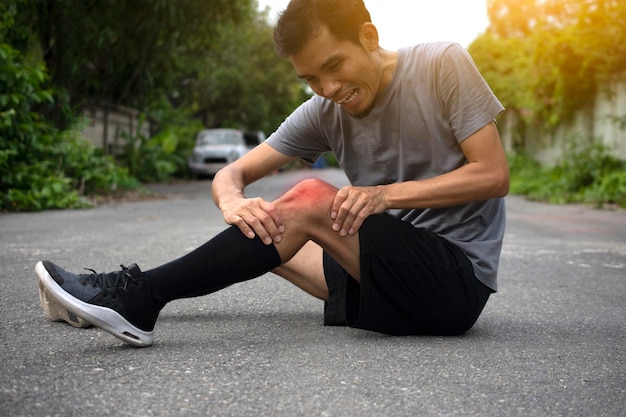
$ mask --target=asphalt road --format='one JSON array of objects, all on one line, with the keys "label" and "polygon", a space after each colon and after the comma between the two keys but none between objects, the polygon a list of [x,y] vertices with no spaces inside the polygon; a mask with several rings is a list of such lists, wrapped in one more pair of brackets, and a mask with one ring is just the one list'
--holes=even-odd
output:
[{"label": "asphalt road", "polygon": [[[40,309],[33,267],[38,260],[50,259],[76,272],[87,266],[100,271],[116,270],[119,264],[136,262],[145,270],[190,251],[223,229],[224,224],[210,197],[210,180],[152,187],[168,197],[154,200],[103,205],[91,210],[0,214],[0,356],[0,415],[5,416],[443,416],[626,416],[626,211],[601,211],[581,206],[553,206],[528,202],[518,197],[508,197],[508,226],[501,264],[500,292],[493,296],[475,327],[462,337],[391,337],[353,329],[323,327],[321,303],[271,274],[204,297],[173,302],[164,309],[157,324],[154,346],[144,349],[132,348],[99,329],[77,329],[47,320]],[[336,170],[277,174],[251,187],[249,193],[274,198],[303,175],[316,174],[340,186],[346,181]]]}]

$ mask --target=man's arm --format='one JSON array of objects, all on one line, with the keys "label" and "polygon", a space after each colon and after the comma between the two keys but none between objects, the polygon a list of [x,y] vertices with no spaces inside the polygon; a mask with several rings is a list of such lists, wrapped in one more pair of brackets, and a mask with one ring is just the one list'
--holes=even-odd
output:
[{"label": "man's arm", "polygon": [[344,235],[356,233],[363,222],[370,215],[383,212],[388,209],[435,208],[452,206],[504,196],[509,192],[509,172],[506,156],[495,123],[491,122],[464,140],[460,145],[468,163],[453,171],[430,179],[405,182],[372,187],[345,187],[338,192],[332,208],[332,215],[335,220],[333,228]]},{"label": "man's arm", "polygon": [[274,172],[294,158],[285,155],[275,150],[266,143],[262,143],[236,161],[221,170],[215,175],[212,185],[212,193],[214,201],[221,211],[227,224],[236,225],[248,238],[253,238],[257,235],[267,244],[279,240],[284,227],[280,214],[273,204],[260,198],[246,198],[244,192],[246,186],[267,175]]},{"label": "man's arm", "polygon": [[509,189],[509,173],[507,159],[498,133],[494,121],[473,134],[461,143],[462,150],[468,162],[463,166],[453,171],[430,179],[389,185],[384,187],[382,191],[388,208],[433,208],[453,206],[470,202],[505,196]]}]

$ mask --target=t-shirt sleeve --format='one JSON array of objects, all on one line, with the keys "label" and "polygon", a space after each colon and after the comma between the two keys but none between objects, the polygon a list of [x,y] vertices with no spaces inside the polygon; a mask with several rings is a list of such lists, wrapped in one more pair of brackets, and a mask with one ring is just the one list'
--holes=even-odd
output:
[{"label": "t-shirt sleeve", "polygon": [[458,44],[451,44],[446,50],[441,58],[438,81],[442,106],[445,116],[449,121],[452,130],[459,143],[495,119],[504,109],[476,67],[469,53]]},{"label": "t-shirt sleeve", "polygon": [[321,98],[315,96],[298,107],[265,142],[278,151],[288,156],[300,158],[309,163],[313,163],[324,153],[331,150],[325,137],[325,134],[320,124],[320,114]]}]

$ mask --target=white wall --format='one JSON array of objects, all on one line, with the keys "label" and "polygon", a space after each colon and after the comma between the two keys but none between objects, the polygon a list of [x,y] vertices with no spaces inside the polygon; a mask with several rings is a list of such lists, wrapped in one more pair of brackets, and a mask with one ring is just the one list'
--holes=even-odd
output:
[{"label": "white wall", "polygon": [[[92,106],[83,108],[83,114],[89,121],[88,125],[84,128],[82,134],[97,147],[105,150],[106,153],[113,154],[118,154],[122,152],[127,140],[122,136],[123,131],[135,137],[138,129],[140,112],[133,109],[122,107],[109,108]],[[148,138],[150,137],[150,123],[144,120],[140,130],[141,134]]]},{"label": "white wall", "polygon": [[[622,160],[626,160],[626,81],[611,85],[599,92],[594,100],[589,102],[585,108],[578,111],[570,120],[563,122],[553,129],[547,130],[538,127],[523,125],[516,113],[512,111],[504,113],[499,120],[499,130],[506,150],[510,152],[521,147],[527,155],[545,165],[552,165],[558,163],[570,143],[575,140],[581,143],[594,141],[605,145],[611,149],[613,155]],[[615,118],[622,118],[622,123],[617,122]]]}]

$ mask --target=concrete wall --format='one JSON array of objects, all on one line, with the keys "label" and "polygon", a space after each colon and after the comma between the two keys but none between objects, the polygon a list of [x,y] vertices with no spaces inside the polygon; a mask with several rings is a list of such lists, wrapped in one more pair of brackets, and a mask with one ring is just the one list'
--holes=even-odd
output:
[{"label": "concrete wall", "polygon": [[[97,147],[105,150],[106,153],[113,154],[118,154],[122,152],[127,141],[123,136],[123,132],[135,137],[140,122],[139,118],[141,113],[136,110],[119,106],[114,108],[90,106],[83,108],[83,115],[90,121],[81,133]],[[150,138],[150,125],[149,121],[144,121],[141,125],[140,133],[146,137]]]},{"label": "concrete wall", "polygon": [[512,152],[517,149],[521,149],[528,155],[545,165],[552,165],[558,163],[562,157],[563,153],[574,140],[584,143],[602,143],[611,149],[613,155],[626,161],[626,81],[609,86],[598,93],[595,99],[587,104],[585,108],[578,111],[571,119],[548,131],[522,123],[518,115],[512,111],[506,111],[499,120],[499,130],[507,151]]},{"label": "concrete wall", "polygon": [[[595,104],[595,119],[594,131],[596,135],[601,138],[604,144],[615,148],[615,152],[621,159],[626,160],[626,82],[614,84],[609,90],[598,95]],[[616,122],[615,118],[622,118]]]}]

